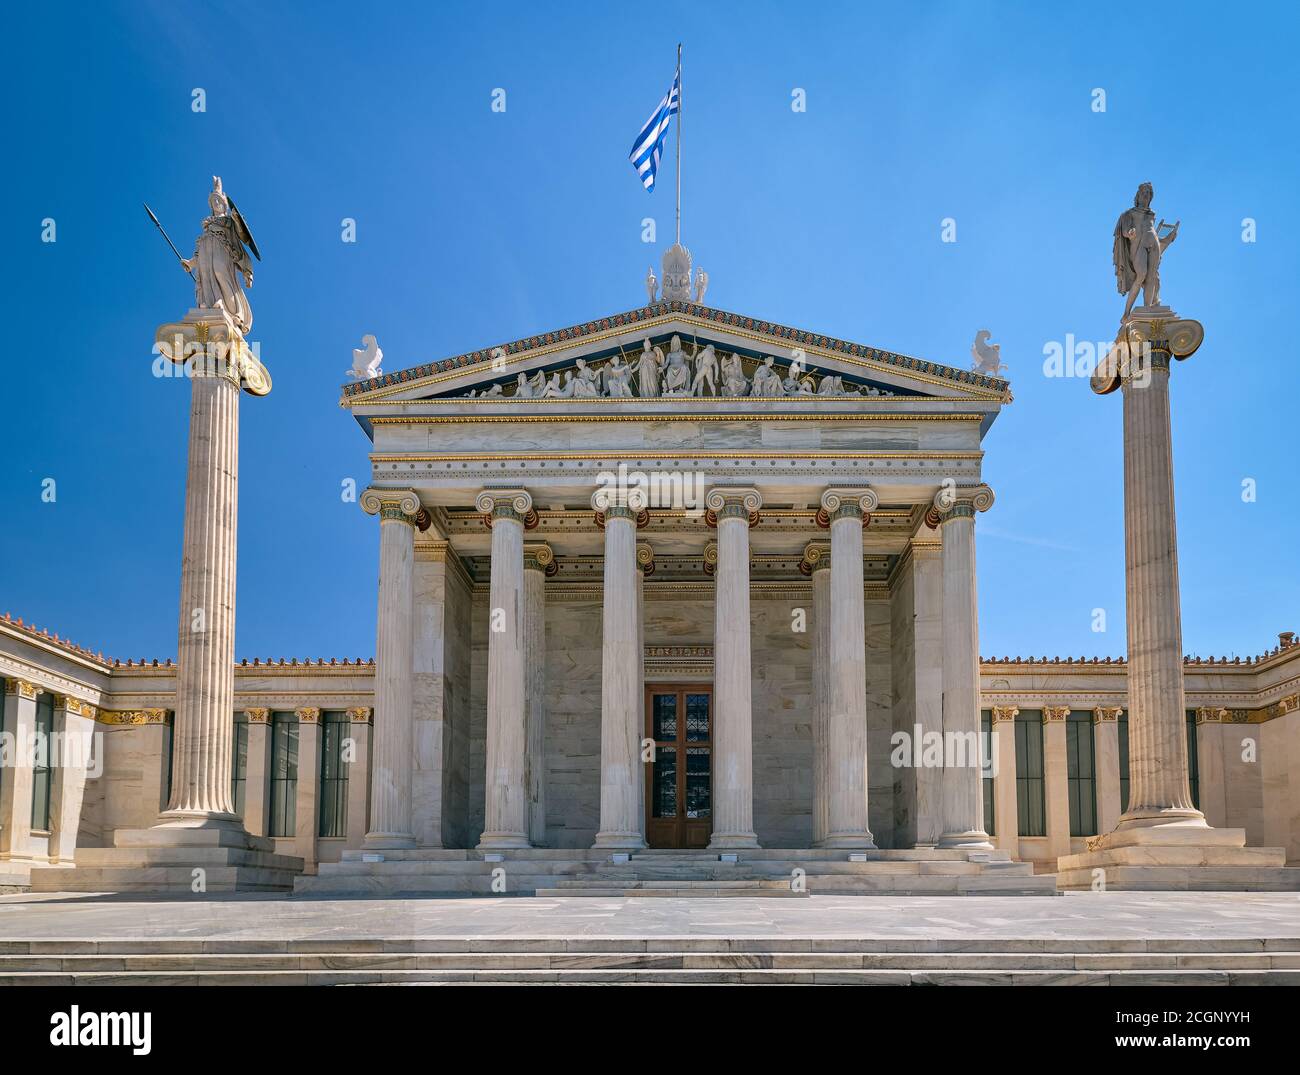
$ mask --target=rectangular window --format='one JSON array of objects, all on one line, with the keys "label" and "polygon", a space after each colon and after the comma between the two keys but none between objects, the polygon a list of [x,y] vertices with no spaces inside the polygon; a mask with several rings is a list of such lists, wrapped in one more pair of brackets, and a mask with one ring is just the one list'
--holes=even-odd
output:
[{"label": "rectangular window", "polygon": [[34,762],[32,772],[31,830],[47,831],[50,827],[50,811],[52,778],[51,751],[53,747],[54,717],[54,698],[52,694],[42,692],[37,697],[34,729],[35,739]]},{"label": "rectangular window", "polygon": [[234,713],[231,773],[231,794],[234,812],[242,817],[244,811],[247,774],[249,730],[247,712],[240,710]]},{"label": "rectangular window", "polygon": [[1096,836],[1096,806],[1094,740],[1094,732],[1091,711],[1070,711],[1066,725],[1070,830],[1071,836]]},{"label": "rectangular window", "polygon": [[1126,710],[1120,713],[1117,723],[1118,727],[1119,777],[1120,785],[1121,813],[1126,812],[1129,804],[1130,789],[1128,719]]},{"label": "rectangular window", "polygon": [[1186,727],[1188,772],[1190,791],[1193,805],[1199,810],[1199,762],[1197,745],[1197,734],[1196,713],[1195,709],[1188,709],[1186,713]]},{"label": "rectangular window", "polygon": [[991,710],[981,710],[980,719],[981,723],[982,759],[984,763],[982,773],[982,785],[984,822],[984,831],[991,836],[995,835],[994,784],[992,774],[992,731]]},{"label": "rectangular window", "polygon": [[1017,715],[1014,722],[1015,734],[1017,799],[1019,834],[1026,837],[1046,836],[1042,715],[1040,710],[1024,710]]},{"label": "rectangular window", "polygon": [[323,837],[342,837],[346,835],[347,815],[347,797],[349,764],[345,759],[345,743],[350,737],[350,721],[346,711],[324,711],[321,716],[321,759],[320,784],[319,835]]},{"label": "rectangular window", "polygon": [[299,722],[295,711],[272,713],[270,835],[274,837],[295,836],[298,760]]}]

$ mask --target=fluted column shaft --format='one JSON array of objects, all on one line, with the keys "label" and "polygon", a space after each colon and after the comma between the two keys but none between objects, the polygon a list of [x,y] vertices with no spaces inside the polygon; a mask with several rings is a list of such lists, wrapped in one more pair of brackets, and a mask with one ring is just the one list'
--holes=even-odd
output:
[{"label": "fluted column shaft", "polygon": [[867,798],[866,685],[863,544],[863,509],[857,501],[843,498],[829,513],[831,538],[830,598],[830,626],[827,640],[830,690],[827,715],[828,791],[828,830],[824,842],[825,847],[871,848],[875,846],[869,827]]},{"label": "fluted column shaft", "polygon": [[[943,776],[943,833],[937,846],[944,848],[992,848],[989,838],[984,830],[980,756],[979,672],[974,530],[975,502],[960,498],[946,507],[942,515],[943,655],[943,721],[945,762]],[[992,499],[991,493],[979,502],[986,508]]]},{"label": "fluted column shaft", "polygon": [[483,849],[528,847],[527,743],[523,625],[524,582],[523,555],[524,518],[532,503],[527,494],[484,494],[479,498],[490,510],[492,522],[486,734],[485,827],[478,846]]},{"label": "fluted column shaft", "polygon": [[1192,804],[1188,779],[1180,612],[1169,405],[1169,353],[1155,348],[1147,361],[1134,366],[1123,382],[1124,491],[1129,720],[1130,804],[1118,823],[1121,829],[1175,822],[1204,823],[1203,815]]},{"label": "fluted column shaft", "polygon": [[548,566],[554,563],[553,553],[547,545],[524,545],[524,627],[523,638],[525,687],[526,757],[526,780],[529,808],[529,841],[535,846],[544,845],[546,838],[546,656],[545,633],[545,580]]},{"label": "fluted column shaft", "polygon": [[605,521],[602,652],[601,770],[600,827],[593,846],[603,848],[644,848],[642,832],[639,751],[641,732],[639,725],[642,710],[640,679],[641,658],[636,575],[636,510],[625,504],[614,504],[605,509]]},{"label": "fluted column shaft", "polygon": [[761,504],[757,492],[741,495],[729,490],[711,490],[705,502],[717,519],[717,560],[715,580],[713,797],[713,829],[709,847],[717,849],[758,847],[753,825],[753,812],[750,582],[749,577],[749,514]]},{"label": "fluted column shaft", "polygon": [[376,652],[374,727],[369,828],[363,846],[373,849],[397,849],[415,846],[411,806],[411,768],[413,752],[413,664],[414,508],[418,506],[412,493],[404,499],[373,499],[369,490],[362,498],[363,508],[378,511],[380,523],[380,566]]},{"label": "fluted column shaft", "polygon": [[812,728],[813,754],[813,842],[816,847],[823,846],[829,827],[828,786],[829,782],[828,717],[830,702],[830,667],[829,644],[831,628],[830,610],[831,596],[830,549],[826,548],[812,564],[813,609]]},{"label": "fluted column shaft", "polygon": [[237,511],[239,383],[223,366],[209,371],[197,365],[193,370],[180,602],[176,704],[174,729],[171,796],[159,823],[188,826],[243,827],[231,801],[231,744],[232,740]]}]

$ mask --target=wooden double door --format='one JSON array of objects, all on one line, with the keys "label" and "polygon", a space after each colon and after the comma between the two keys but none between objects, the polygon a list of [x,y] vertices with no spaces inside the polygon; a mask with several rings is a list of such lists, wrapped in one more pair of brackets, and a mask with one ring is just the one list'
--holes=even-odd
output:
[{"label": "wooden double door", "polygon": [[651,848],[703,848],[708,845],[712,828],[712,685],[651,685],[646,692],[646,736],[656,744],[653,762],[646,766],[646,839]]}]

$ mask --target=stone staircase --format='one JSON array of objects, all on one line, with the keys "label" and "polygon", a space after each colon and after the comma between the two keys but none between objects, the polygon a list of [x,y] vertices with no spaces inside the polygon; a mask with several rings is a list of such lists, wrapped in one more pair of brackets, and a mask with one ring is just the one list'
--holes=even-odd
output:
[{"label": "stone staircase", "polygon": [[757,896],[783,898],[822,894],[887,895],[1056,895],[1054,876],[1033,873],[1032,864],[1011,861],[1006,852],[921,849],[856,851],[816,849],[749,849],[727,855],[706,851],[644,850],[626,856],[591,850],[526,849],[490,856],[474,850],[416,849],[375,854],[347,850],[339,863],[321,863],[317,875],[297,878],[293,893],[303,896],[368,895],[469,895],[700,897]]},{"label": "stone staircase", "polygon": [[0,941],[0,985],[352,985],[551,984],[1080,985],[1300,985],[1300,939],[995,939],[779,937],[480,937],[335,938],[310,940],[110,939]]}]

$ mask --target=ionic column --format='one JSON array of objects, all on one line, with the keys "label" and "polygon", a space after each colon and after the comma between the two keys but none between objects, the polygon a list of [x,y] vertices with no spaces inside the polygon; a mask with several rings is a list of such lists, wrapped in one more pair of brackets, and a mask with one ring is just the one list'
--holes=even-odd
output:
[{"label": "ionic column", "polygon": [[1108,833],[1115,828],[1121,813],[1118,717],[1123,711],[1121,707],[1095,707],[1093,711],[1093,721],[1098,834]]},{"label": "ionic column", "polygon": [[714,814],[710,849],[755,848],[759,845],[753,827],[751,619],[749,585],[749,527],[762,504],[761,496],[755,488],[712,488],[705,497],[706,508],[717,529],[717,561],[715,578],[713,798]]},{"label": "ionic column", "polygon": [[1043,706],[1042,711],[1047,848],[1049,856],[1059,857],[1070,853],[1070,835],[1067,737],[1066,722],[1071,711],[1069,706]]},{"label": "ionic column", "polygon": [[991,733],[993,741],[991,749],[996,759],[996,768],[994,776],[995,846],[1015,857],[1019,858],[1019,821],[1015,740],[1015,719],[1019,712],[1017,706],[993,706],[991,712]]},{"label": "ionic column", "polygon": [[491,553],[486,733],[485,826],[478,847],[484,850],[530,847],[527,779],[527,734],[525,709],[524,600],[523,537],[526,519],[534,519],[531,495],[522,489],[494,490],[480,492],[475,507],[489,519],[492,531]]},{"label": "ionic column", "polygon": [[33,779],[30,750],[35,737],[37,685],[23,680],[9,678],[5,683],[3,729],[12,745],[13,757],[0,773],[0,860],[26,856],[29,852]]},{"label": "ionic column", "polygon": [[190,366],[192,388],[182,560],[171,795],[158,824],[187,828],[221,827],[242,830],[242,820],[234,813],[231,798],[231,749],[234,705],[233,688],[237,517],[239,374],[232,364],[222,361]]},{"label": "ionic column", "polygon": [[[655,554],[652,546],[646,542],[638,542],[636,548],[636,588],[638,635],[638,713],[636,735],[640,744],[649,734],[647,727],[645,705],[646,698],[645,681],[645,597],[644,592],[645,580],[655,571]],[[645,800],[647,787],[646,758],[638,755],[641,767],[636,783],[638,794],[638,829],[644,841],[645,835],[646,809]]]},{"label": "ionic column", "polygon": [[943,779],[944,832],[937,847],[983,849],[993,847],[983,826],[980,751],[980,713],[978,635],[974,531],[974,513],[988,509],[993,501],[993,492],[984,485],[973,487],[945,487],[936,495],[932,511],[939,520],[942,540],[944,692],[943,713],[945,764]]},{"label": "ionic column", "polygon": [[374,756],[369,827],[363,846],[369,849],[401,849],[415,846],[411,804],[411,765],[413,749],[412,711],[413,703],[413,610],[414,532],[420,500],[413,491],[368,489],[361,497],[361,508],[380,517],[380,566],[376,652]]},{"label": "ionic column", "polygon": [[51,794],[51,832],[48,844],[48,853],[51,863],[74,861],[88,766],[91,761],[98,761],[102,768],[103,757],[93,758],[94,707],[75,698],[65,696],[60,698],[55,711],[55,729],[61,736],[58,756],[50,758],[54,767]]},{"label": "ionic column", "polygon": [[350,722],[349,733],[353,741],[353,753],[348,770],[346,848],[353,849],[362,847],[367,830],[367,807],[370,795],[371,707],[354,707],[347,710]]},{"label": "ionic column", "polygon": [[599,848],[644,848],[641,813],[642,793],[637,784],[643,779],[639,749],[642,735],[641,632],[637,594],[636,532],[639,506],[629,502],[630,497],[617,490],[602,488],[592,496],[592,505],[602,520],[605,531],[602,633],[602,679],[600,827],[593,846]]},{"label": "ionic column", "polygon": [[268,833],[269,778],[271,737],[270,732],[270,709],[263,707],[245,709],[248,733],[248,751],[245,777],[244,810],[243,816],[245,827],[251,835],[265,837]]},{"label": "ionic column", "polygon": [[812,715],[811,726],[813,753],[812,785],[813,789],[812,822],[814,848],[823,846],[828,830],[828,788],[829,782],[827,741],[830,688],[829,638],[830,632],[831,547],[829,542],[811,542],[806,545],[800,569],[811,576],[813,592],[812,627]]},{"label": "ionic column", "polygon": [[821,499],[822,512],[831,533],[829,628],[827,637],[828,695],[826,748],[828,759],[828,827],[823,846],[835,848],[875,848],[868,820],[865,633],[863,555],[863,528],[877,504],[877,495],[870,489],[827,489]]},{"label": "ionic column", "polygon": [[[1188,780],[1179,591],[1168,384],[1171,350],[1182,355],[1194,351],[1203,333],[1196,321],[1175,324],[1196,327],[1195,339],[1181,340],[1172,347],[1168,339],[1146,339],[1150,349],[1140,360],[1127,363],[1122,372],[1126,592],[1128,659],[1130,804],[1118,823],[1119,830],[1175,823],[1204,828],[1205,816],[1192,803]],[[1131,325],[1132,332],[1160,335],[1160,325]]]},{"label": "ionic column", "polygon": [[1199,779],[1199,794],[1200,808],[1208,824],[1214,827],[1225,827],[1228,823],[1226,758],[1224,747],[1224,722],[1228,715],[1227,710],[1219,706],[1199,707],[1196,711],[1196,733]]},{"label": "ionic column", "polygon": [[524,544],[524,615],[523,638],[525,686],[526,764],[526,782],[529,815],[528,832],[533,846],[544,846],[546,839],[546,656],[545,633],[545,579],[558,570],[552,549],[546,543]]}]

